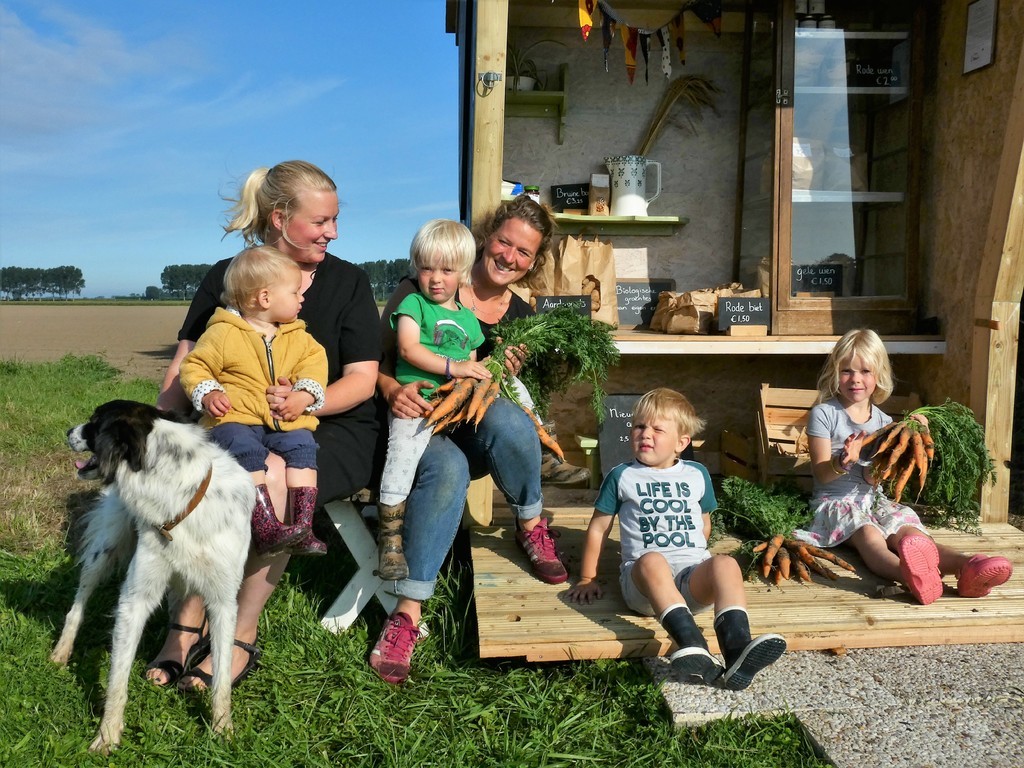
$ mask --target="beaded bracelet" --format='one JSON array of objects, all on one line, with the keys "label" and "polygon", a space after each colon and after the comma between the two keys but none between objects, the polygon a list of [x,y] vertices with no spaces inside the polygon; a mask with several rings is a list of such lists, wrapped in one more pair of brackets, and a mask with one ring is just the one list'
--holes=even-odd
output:
[{"label": "beaded bracelet", "polygon": [[452,376],[450,371],[451,357],[445,357],[445,373],[446,379],[451,380]]}]

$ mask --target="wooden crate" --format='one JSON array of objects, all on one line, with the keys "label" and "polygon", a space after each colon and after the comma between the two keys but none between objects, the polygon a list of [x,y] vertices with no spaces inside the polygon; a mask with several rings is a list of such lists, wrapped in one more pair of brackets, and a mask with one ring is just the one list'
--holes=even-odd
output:
[{"label": "wooden crate", "polygon": [[734,476],[755,483],[758,479],[757,462],[757,451],[754,439],[735,431],[723,430],[720,439],[720,469],[723,476],[730,477]]},{"label": "wooden crate", "polygon": [[[817,398],[816,390],[776,388],[762,382],[760,393],[760,405],[756,420],[757,467],[759,479],[764,485],[776,479],[786,477],[794,479],[801,487],[810,488],[811,468],[809,455],[806,451],[806,428],[810,411]],[[921,406],[919,395],[912,393],[905,396],[892,396],[881,405],[882,409],[895,419],[901,417],[904,412]]]}]

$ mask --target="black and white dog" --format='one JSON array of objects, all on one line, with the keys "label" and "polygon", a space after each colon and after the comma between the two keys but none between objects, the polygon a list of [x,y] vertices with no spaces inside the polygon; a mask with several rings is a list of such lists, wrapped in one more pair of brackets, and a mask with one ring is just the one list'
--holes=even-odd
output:
[{"label": "black and white dog", "polygon": [[203,430],[145,404],[117,399],[98,407],[87,422],[67,431],[68,445],[76,452],[92,451],[90,459],[76,462],[80,479],[101,479],[106,486],[97,506],[88,513],[80,560],[81,574],[76,596],[50,660],[66,665],[91,592],[125,559],[132,558],[120,593],[113,633],[110,671],[103,717],[91,750],[107,753],[120,742],[130,670],[146,621],[169,588],[179,599],[195,593],[204,599],[210,628],[213,663],[212,696],[213,727],[218,732],[230,731],[231,660],[237,613],[237,596],[250,543],[250,518],[256,495],[250,475],[226,452],[209,440]]}]

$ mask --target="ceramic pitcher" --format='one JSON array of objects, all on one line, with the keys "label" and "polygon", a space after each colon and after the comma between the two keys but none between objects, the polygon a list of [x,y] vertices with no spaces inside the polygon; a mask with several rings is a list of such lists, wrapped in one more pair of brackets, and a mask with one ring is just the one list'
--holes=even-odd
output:
[{"label": "ceramic pitcher", "polygon": [[[661,188],[661,164],[638,155],[626,156],[606,157],[605,161],[610,173],[611,195],[611,206],[610,215],[615,216],[648,216],[648,204],[659,196]],[[653,194],[648,198],[646,188],[647,169],[652,166],[656,169],[656,184]]]}]

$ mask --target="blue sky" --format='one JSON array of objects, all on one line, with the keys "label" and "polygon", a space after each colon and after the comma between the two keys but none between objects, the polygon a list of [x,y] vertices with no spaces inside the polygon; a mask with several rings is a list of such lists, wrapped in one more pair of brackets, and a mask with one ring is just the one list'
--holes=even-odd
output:
[{"label": "blue sky", "polygon": [[445,33],[443,0],[279,1],[105,0],[0,0],[0,266],[81,267],[86,283],[82,296],[127,295],[160,283],[160,273],[166,265],[208,263],[233,255],[242,245],[237,235],[222,239],[228,196],[253,168],[295,158],[316,162],[336,180],[341,201],[339,235],[330,252],[355,262],[407,257],[410,239],[425,219],[458,216],[458,139],[457,52],[454,35]]}]

